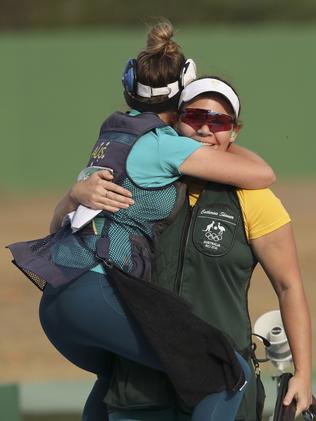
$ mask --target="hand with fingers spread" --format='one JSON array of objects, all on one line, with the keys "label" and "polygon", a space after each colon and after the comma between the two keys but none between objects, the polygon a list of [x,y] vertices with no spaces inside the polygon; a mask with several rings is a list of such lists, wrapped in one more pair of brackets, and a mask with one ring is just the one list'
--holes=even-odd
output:
[{"label": "hand with fingers spread", "polygon": [[111,181],[114,177],[107,170],[94,172],[88,179],[80,181],[74,184],[70,192],[71,199],[76,202],[84,205],[93,209],[100,209],[112,212],[116,212],[123,208],[127,208],[134,203],[131,193],[127,190],[120,186],[115,184]]},{"label": "hand with fingers spread", "polygon": [[296,410],[295,417],[297,417],[304,411],[308,409],[312,402],[312,398],[311,381],[310,376],[304,376],[300,373],[296,373],[289,381],[288,389],[283,401],[283,405],[289,406],[294,398],[296,405]]}]

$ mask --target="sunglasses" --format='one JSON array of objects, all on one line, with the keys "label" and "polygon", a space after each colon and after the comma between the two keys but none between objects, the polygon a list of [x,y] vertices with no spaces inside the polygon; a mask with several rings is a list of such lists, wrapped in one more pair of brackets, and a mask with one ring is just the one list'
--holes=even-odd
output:
[{"label": "sunglasses", "polygon": [[220,113],[217,113],[210,110],[194,108],[187,108],[181,112],[180,116],[180,120],[191,127],[196,131],[202,127],[203,125],[207,125],[210,131],[214,133],[224,131],[230,131],[236,124],[235,119],[229,115]]}]

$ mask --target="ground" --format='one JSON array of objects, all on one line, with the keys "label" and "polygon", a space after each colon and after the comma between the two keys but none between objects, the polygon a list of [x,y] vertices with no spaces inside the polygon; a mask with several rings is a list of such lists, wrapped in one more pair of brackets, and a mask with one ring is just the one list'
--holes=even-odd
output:
[{"label": "ground", "polygon": [[[43,333],[39,324],[37,312],[41,292],[28,281],[10,262],[10,253],[2,247],[16,241],[36,238],[46,235],[53,207],[59,195],[22,195],[18,197],[10,196],[4,193],[0,213],[1,234],[0,243],[0,256],[1,260],[0,271],[1,284],[0,305],[1,332],[0,363],[0,382],[15,382],[60,379],[80,379],[91,378],[90,375],[73,366],[61,357],[50,344]],[[313,325],[313,345],[316,350],[316,298],[315,285],[316,263],[315,220],[316,198],[316,183],[310,182],[306,183],[294,182],[280,183],[273,188],[291,214],[307,296],[311,310]],[[277,302],[273,291],[262,270],[255,271],[249,296],[250,312],[253,321],[264,312],[277,308]],[[314,357],[314,367],[316,362]]]}]

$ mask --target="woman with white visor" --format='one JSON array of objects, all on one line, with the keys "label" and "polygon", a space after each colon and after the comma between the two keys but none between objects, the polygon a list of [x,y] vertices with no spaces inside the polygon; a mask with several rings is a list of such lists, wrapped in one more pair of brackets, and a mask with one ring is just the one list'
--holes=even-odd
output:
[{"label": "woman with white visor", "polygon": [[[311,401],[311,332],[309,311],[304,293],[290,220],[289,216],[279,200],[269,189],[247,190],[203,181],[196,178],[186,178],[189,194],[189,205],[170,227],[162,234],[155,253],[156,260],[154,278],[155,282],[167,288],[177,291],[179,295],[192,303],[196,314],[228,335],[241,352],[251,348],[251,327],[248,311],[248,290],[252,273],[258,262],[263,266],[277,295],[293,357],[295,372],[284,400],[286,406],[295,398],[297,406],[296,415],[307,409]],[[241,127],[239,122],[240,104],[238,95],[228,83],[216,77],[205,77],[192,82],[183,90],[179,103],[179,119],[178,128],[181,133],[213,148],[225,151],[233,150]],[[156,383],[160,381],[155,373],[126,361],[121,360],[106,399],[110,405],[120,407],[110,414],[110,421],[122,420],[154,421],[163,420],[190,420],[191,416],[178,409],[175,396],[163,402],[167,388],[165,378],[161,383],[160,390]],[[112,184],[102,180],[97,174],[83,185],[74,187],[78,201],[84,200],[91,206],[97,208],[103,200],[100,193],[100,185],[110,191]],[[260,420],[261,414],[256,412],[256,386],[253,375],[236,419],[246,421]],[[180,286],[175,287],[179,279],[172,267],[177,267],[177,272],[181,272]],[[250,352],[246,356],[253,372]],[[154,390],[149,387],[153,381],[156,385]],[[106,207],[111,205],[110,201],[102,203]],[[147,390],[147,396],[140,394],[142,390]],[[186,221],[187,214],[190,220],[189,227]],[[166,409],[171,400],[173,407]],[[186,230],[185,242],[182,234]],[[115,201],[114,208],[120,202]]]}]

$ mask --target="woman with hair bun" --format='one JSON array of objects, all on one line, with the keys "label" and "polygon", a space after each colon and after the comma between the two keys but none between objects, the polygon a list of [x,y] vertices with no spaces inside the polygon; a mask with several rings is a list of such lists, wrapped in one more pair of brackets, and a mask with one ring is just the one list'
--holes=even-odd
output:
[{"label": "woman with hair bun", "polygon": [[[102,125],[99,137],[92,151],[87,166],[81,174],[84,179],[97,170],[98,178],[105,174],[103,169],[110,168],[113,173],[113,181],[119,186],[117,192],[131,191],[136,204],[113,213],[106,212],[94,213],[85,225],[75,228],[69,217],[61,227],[62,216],[77,207],[72,190],[57,206],[51,227],[52,234],[43,239],[9,245],[16,265],[44,291],[40,306],[40,319],[47,337],[64,356],[79,367],[97,374],[98,378],[85,406],[83,421],[98,421],[108,419],[107,408],[103,400],[111,375],[113,356],[117,355],[166,373],[180,397],[193,411],[192,419],[196,421],[233,420],[249,378],[249,367],[224,334],[193,314],[187,302],[150,282],[155,245],[161,233],[174,219],[185,201],[185,186],[177,180],[184,174],[247,188],[260,188],[271,184],[275,178],[272,169],[255,154],[242,148],[236,148],[230,153],[213,149],[189,138],[182,137],[171,127],[175,124],[177,105],[183,88],[195,78],[195,65],[192,59],[185,59],[180,48],[172,39],[173,29],[170,23],[164,22],[153,27],[149,34],[146,49],[135,59],[129,60],[123,75],[124,97],[132,109],[129,113],[114,112]],[[86,217],[90,210],[81,208]]]}]

